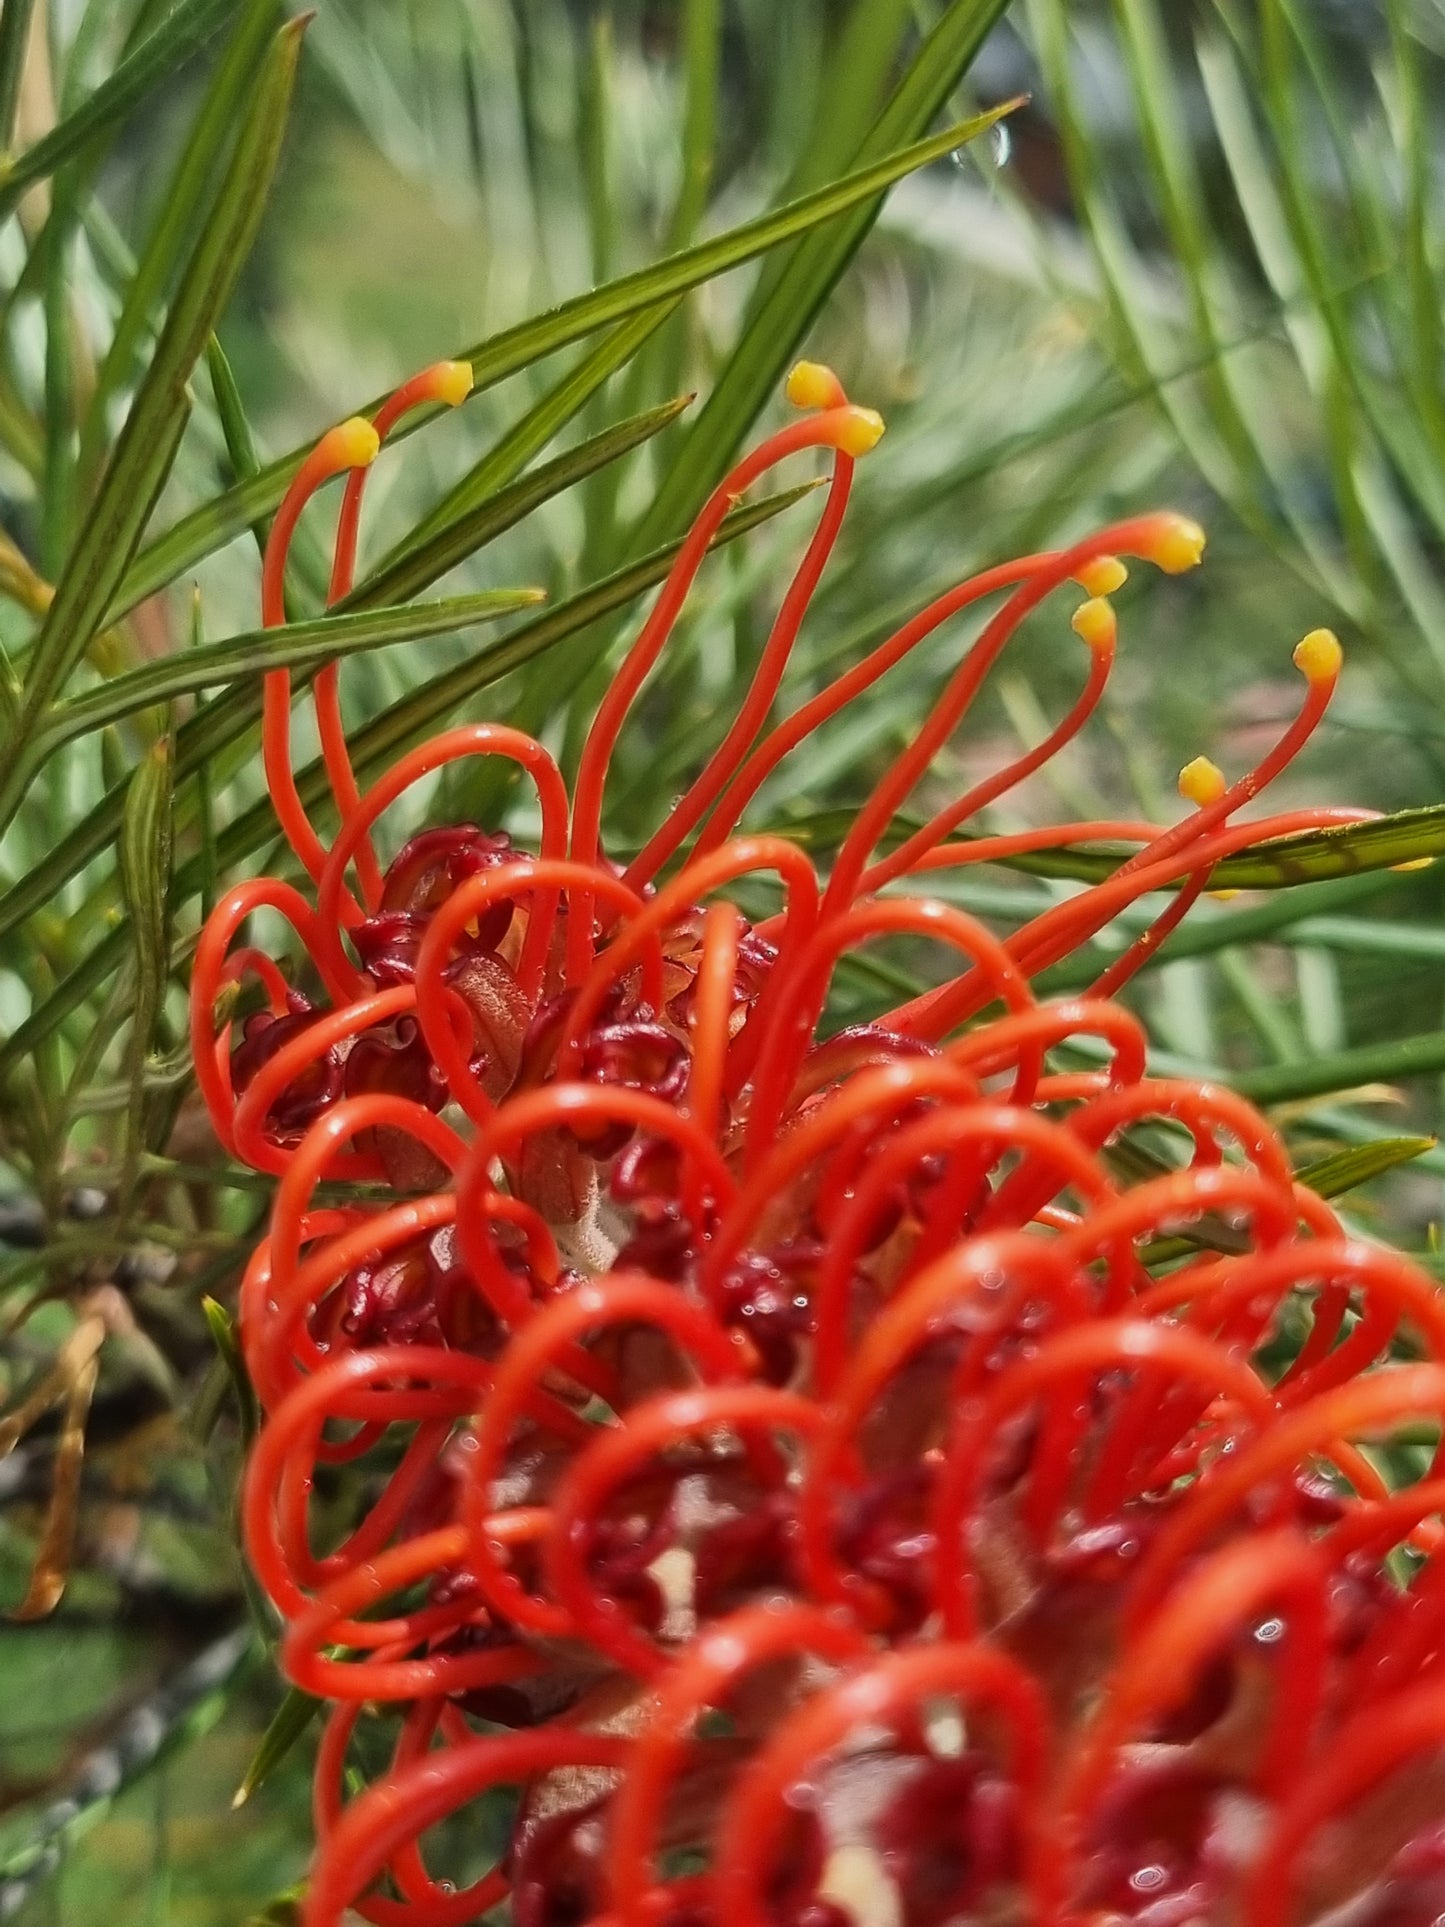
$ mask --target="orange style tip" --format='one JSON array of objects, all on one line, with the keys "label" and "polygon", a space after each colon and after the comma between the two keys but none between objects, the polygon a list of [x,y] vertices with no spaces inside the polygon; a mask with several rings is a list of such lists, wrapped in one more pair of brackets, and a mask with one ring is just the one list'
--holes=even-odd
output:
[{"label": "orange style tip", "polygon": [[1435,861],[1435,857],[1427,855],[1389,866],[1392,872],[1403,874],[1419,871],[1430,868]]},{"label": "orange style tip", "polygon": [[371,423],[362,417],[353,417],[331,428],[316,447],[316,465],[329,474],[369,466],[378,453],[380,444],[377,432]]},{"label": "orange style tip", "polygon": [[1223,772],[1206,756],[1198,756],[1180,771],[1178,779],[1178,792],[1182,798],[1200,808],[1216,802],[1225,794],[1227,786]]},{"label": "orange style tip", "polygon": [[1117,638],[1117,619],[1112,604],[1102,596],[1097,596],[1079,606],[1071,618],[1071,627],[1093,651],[1112,650]]},{"label": "orange style tip", "polygon": [[1311,684],[1332,681],[1339,675],[1343,660],[1343,650],[1337,637],[1331,630],[1321,628],[1311,632],[1300,641],[1293,653],[1293,662]]},{"label": "orange style tip", "polygon": [[795,407],[802,410],[813,410],[842,405],[846,399],[842,386],[833,370],[824,364],[804,360],[797,363],[788,375],[785,387],[786,399]]},{"label": "orange style tip", "polygon": [[1101,555],[1084,565],[1073,578],[1091,597],[1101,597],[1113,594],[1128,581],[1128,569],[1118,557],[1111,555]]},{"label": "orange style tip", "polygon": [[872,409],[851,405],[841,411],[835,441],[840,451],[856,458],[865,455],[875,446],[885,432],[885,424],[881,415]]},{"label": "orange style tip", "polygon": [[426,371],[426,388],[434,399],[454,408],[464,401],[472,391],[473,375],[471,364],[465,361],[442,361]]},{"label": "orange style tip", "polygon": [[1184,516],[1171,514],[1159,517],[1156,533],[1141,548],[1141,553],[1167,574],[1182,574],[1200,565],[1206,544],[1206,534],[1199,524]]}]

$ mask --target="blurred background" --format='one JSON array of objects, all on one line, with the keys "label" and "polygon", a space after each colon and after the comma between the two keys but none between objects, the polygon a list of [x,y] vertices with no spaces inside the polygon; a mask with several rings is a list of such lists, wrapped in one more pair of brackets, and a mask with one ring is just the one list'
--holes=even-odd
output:
[{"label": "blurred background", "polygon": [[[188,1100],[182,998],[198,910],[220,881],[269,867],[267,819],[240,659],[176,687],[156,666],[256,629],[258,496],[237,486],[424,362],[500,335],[577,293],[719,236],[947,123],[1025,94],[1027,104],[893,187],[876,218],[807,278],[795,238],[614,333],[535,357],[376,468],[362,566],[395,559],[439,502],[476,506],[540,466],[647,418],[461,550],[445,594],[536,585],[565,616],[501,655],[490,631],[405,640],[346,663],[347,717],[379,759],[437,714],[518,718],[573,755],[607,649],[636,623],[637,561],[677,534],[731,446],[781,418],[771,361],[806,349],[888,419],[788,677],[791,702],[968,572],[1146,505],[1183,508],[1210,529],[1206,568],[1177,582],[1139,570],[1120,598],[1121,660],[1104,709],[1076,746],[989,817],[991,827],[1174,810],[1177,769],[1201,752],[1240,774],[1299,703],[1291,647],[1319,623],[1340,631],[1349,664],[1328,724],[1271,798],[1404,810],[1391,870],[1304,857],[1230,902],[1208,900],[1132,991],[1166,1064],[1214,1067],[1271,1106],[1301,1167],[1332,1165],[1354,1223],[1435,1259],[1445,1154],[1433,1147],[1445,1060],[1445,927],[1432,853],[1445,847],[1445,448],[1440,193],[1445,11],[1439,0],[853,0],[321,0],[303,39],[285,136],[213,337],[175,386],[193,405],[132,572],[98,599],[63,730],[51,725],[0,846],[0,1603],[24,1616],[0,1632],[0,1922],[215,1925],[284,1918],[307,1852],[310,1730],[286,1714],[244,1591],[230,1516],[244,1420],[226,1365],[226,1310],[266,1196],[204,1139]],[[9,198],[0,244],[0,641],[19,670],[42,658],[45,609],[110,508],[105,467],[165,350],[160,318],[195,290],[198,237],[242,218],[225,198],[279,8],[124,0],[4,0],[0,84],[18,155],[50,137],[60,158]],[[710,563],[677,639],[624,738],[609,799],[609,847],[637,847],[725,726],[816,510],[788,504]],[[754,813],[818,840],[899,751],[967,637],[951,627],[777,773]],[[1081,648],[1058,607],[1034,618],[928,780],[934,805],[1043,735],[1078,690]],[[1067,863],[975,874],[939,887],[1007,929],[1072,889]],[[164,873],[117,855],[155,745],[174,769]],[[883,1009],[930,967],[902,945],[839,973],[839,1021]],[[530,827],[521,801],[472,774],[414,802],[420,815]],[[315,608],[324,511],[297,570],[298,603]],[[1069,980],[1081,985],[1141,924],[1110,931]],[[889,100],[912,88],[913,114],[861,149]],[[675,424],[646,412],[696,393]]]}]

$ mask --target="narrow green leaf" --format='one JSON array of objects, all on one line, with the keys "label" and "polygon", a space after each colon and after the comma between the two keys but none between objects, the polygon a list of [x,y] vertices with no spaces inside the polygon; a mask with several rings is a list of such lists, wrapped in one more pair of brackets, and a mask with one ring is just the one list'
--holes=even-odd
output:
[{"label": "narrow green leaf", "polygon": [[[674,419],[684,403],[674,403],[619,424],[560,456],[485,503],[461,527],[446,530],[383,577],[372,577],[358,587],[345,606],[349,609],[362,600],[392,605],[420,592],[480,546],[528,514],[543,501],[639,443]],[[113,789],[0,899],[0,940],[111,844],[119,825],[122,790]],[[176,781],[186,779],[245,735],[260,716],[260,694],[254,687],[244,686],[215,699],[179,729],[176,750]],[[797,498],[789,495],[772,499],[780,507]]]},{"label": "narrow green leaf", "polygon": [[4,0],[0,7],[0,153],[8,153],[13,140],[20,88],[34,0]]},{"label": "narrow green leaf", "polygon": [[[749,316],[747,326],[636,536],[637,546],[649,546],[689,522],[721,474],[805,335],[813,319],[871,227],[882,205],[881,192],[851,198],[836,220],[798,242],[786,267]],[[860,149],[858,158],[867,161],[919,135],[943,107],[1006,5],[1006,0],[954,0],[919,50]],[[954,128],[940,140],[918,145],[936,148],[940,158],[979,136],[1020,103],[1011,101]]]},{"label": "narrow green leaf", "polygon": [[[34,648],[26,696],[26,717],[32,721],[62,685],[102,622],[104,611],[124,575],[176,451],[191,406],[187,386],[193,368],[230,293],[257,230],[284,133],[300,44],[300,24],[281,29],[257,84],[216,205],[184,273],[151,362],[114,449],[84,531],[58,583],[55,597]],[[0,823],[13,811],[15,795],[0,788]]]},{"label": "narrow green leaf", "polygon": [[[1277,839],[1219,862],[1210,873],[1211,888],[1279,889],[1426,862],[1445,853],[1445,805],[1432,805],[1385,815],[1372,821],[1334,826]],[[1081,845],[1039,850],[1003,860],[1000,866],[1026,874],[1093,883],[1105,881],[1125,859],[1124,853],[1100,851]],[[841,808],[788,821],[784,831],[812,849],[835,849],[852,824],[853,812]],[[918,820],[901,814],[894,819],[886,842],[898,842],[919,826]],[[967,833],[956,833],[951,840],[961,843],[979,840]]]},{"label": "narrow green leaf", "polygon": [[131,376],[141,345],[203,199],[228,132],[244,112],[246,93],[273,31],[280,0],[243,0],[234,32],[212,78],[131,277],[112,337],[97,375],[82,436],[80,463],[82,474],[91,473],[105,440],[108,404]]},{"label": "narrow green leaf", "polygon": [[235,1395],[243,1448],[248,1452],[259,1428],[260,1418],[259,1406],[245,1364],[235,1323],[230,1313],[214,1297],[204,1296],[201,1301],[204,1316],[219,1358],[231,1383]]},{"label": "narrow green leaf", "polygon": [[684,0],[682,15],[682,63],[686,78],[684,120],[681,145],[681,177],[667,232],[666,251],[674,254],[689,245],[706,206],[712,174],[716,135],[722,16],[721,0]]},{"label": "narrow green leaf", "polygon": [[45,322],[44,426],[45,442],[41,500],[40,565],[43,575],[54,580],[71,543],[75,506],[75,386],[72,351],[74,326],[72,286],[77,226],[74,182],[68,169],[55,183],[47,233],[43,298]]},{"label": "narrow green leaf", "polygon": [[[255,474],[260,465],[253,437],[232,368],[218,338],[213,334],[207,342],[206,357],[217,412],[233,471],[239,480]],[[252,527],[260,547],[264,549],[266,522],[259,520]]]},{"label": "narrow green leaf", "polygon": [[1434,1137],[1397,1136],[1343,1149],[1301,1167],[1295,1172],[1296,1180],[1324,1199],[1339,1197],[1434,1149],[1438,1141]]},{"label": "narrow green leaf", "polygon": [[818,88],[817,105],[805,144],[787,184],[790,194],[816,185],[847,168],[874,123],[906,33],[917,10],[912,0],[855,0],[849,16],[838,33]]},{"label": "narrow green leaf", "polygon": [[1239,1072],[1231,1079],[1236,1089],[1260,1106],[1267,1106],[1351,1090],[1367,1084],[1384,1083],[1445,1070],[1445,1030],[1359,1047],[1300,1063],[1264,1067]]},{"label": "narrow green leaf", "polygon": [[[322,1702],[298,1688],[291,1687],[267,1727],[232,1799],[233,1808],[240,1808],[253,1797],[306,1734],[322,1709]],[[214,1301],[207,1301],[207,1316]]]},{"label": "narrow green leaf", "polygon": [[[677,307],[677,297],[645,308],[616,327],[502,437],[428,513],[403,541],[378,564],[373,576],[381,579],[404,557],[410,557],[436,535],[482,505],[521,473],[525,466],[577,416],[612,374],[626,363]],[[685,399],[670,405],[669,421],[688,404]]]},{"label": "narrow green leaf", "polygon": [[689,405],[690,398],[682,397],[624,420],[568,450],[507,487],[466,504],[455,518],[436,527],[425,540],[405,545],[359,585],[339,608],[402,602],[459,565],[546,502],[619,459],[669,426]]},{"label": "narrow green leaf", "polygon": [[359,610],[247,633],[152,661],[56,708],[42,738],[48,754],[64,742],[116,722],[138,710],[216,685],[237,681],[281,668],[307,672],[346,655],[462,630],[501,618],[546,599],[540,589],[486,591],[419,605]]},{"label": "narrow green leaf", "polygon": [[11,213],[28,186],[49,176],[93,139],[119,125],[155,88],[173,79],[176,68],[199,49],[234,10],[236,0],[180,0],[159,27],[127,56],[82,105],[21,154],[0,167],[0,220]]},{"label": "narrow green leaf", "polygon": [[135,771],[128,784],[119,847],[119,870],[133,953],[131,1016],[126,1053],[126,1073],[129,1089],[119,1200],[122,1215],[129,1212],[145,1142],[147,1099],[145,1079],[166,987],[170,956],[168,894],[172,863],[172,743],[169,735],[157,742]]},{"label": "narrow green leaf", "polygon": [[591,20],[579,66],[577,108],[577,137],[591,253],[591,273],[594,284],[601,285],[612,277],[615,231],[611,152],[613,24],[609,13],[600,12]]},{"label": "narrow green leaf", "polygon": [[[1002,108],[903,147],[821,189],[662,262],[630,274],[459,352],[473,367],[475,393],[598,330],[696,286],[863,203],[873,202],[897,180],[948,155],[999,118]],[[106,619],[113,621],[274,508],[307,450],[303,448],[269,464],[255,476],[188,516],[139,555],[118,590]],[[1001,10],[1004,0],[986,0],[990,15]],[[409,431],[404,424],[393,440]]]},{"label": "narrow green leaf", "polygon": [[0,1085],[4,1084],[26,1061],[35,1055],[74,1011],[82,1006],[126,961],[131,949],[128,926],[120,923],[46,996],[0,1048]]}]

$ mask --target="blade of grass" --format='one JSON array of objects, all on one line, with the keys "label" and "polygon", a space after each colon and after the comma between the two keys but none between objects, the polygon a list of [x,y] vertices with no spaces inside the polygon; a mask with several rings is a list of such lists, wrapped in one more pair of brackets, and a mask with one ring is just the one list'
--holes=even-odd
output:
[{"label": "blade of grass", "polygon": [[[1445,805],[1432,805],[1385,815],[1371,821],[1331,827],[1278,839],[1220,862],[1210,873],[1211,887],[1271,890],[1427,862],[1445,852]],[[1040,850],[1006,859],[999,866],[1028,875],[1092,883],[1106,880],[1125,858],[1121,855],[1075,846]],[[850,811],[839,809],[788,820],[782,830],[811,849],[836,849],[853,821]],[[899,840],[920,825],[902,813],[894,819],[888,840]],[[979,839],[967,833],[958,833],[950,840],[963,844]]]},{"label": "blade of grass", "polygon": [[[1332,1153],[1295,1171],[1295,1181],[1325,1200],[1337,1198],[1435,1150],[1437,1140],[1432,1137],[1392,1137]],[[1243,1237],[1222,1222],[1212,1228],[1211,1237],[1180,1236],[1149,1241],[1140,1251],[1142,1261],[1151,1266],[1182,1259],[1202,1247],[1239,1253],[1249,1248]],[[1146,1175],[1160,1175],[1169,1168],[1164,1161],[1150,1158],[1140,1164]],[[1137,1154],[1137,1147],[1127,1147]]]},{"label": "blade of grass", "polygon": [[234,1392],[243,1448],[248,1453],[259,1428],[260,1416],[258,1403],[246,1369],[234,1320],[224,1306],[213,1297],[203,1296],[200,1304],[221,1364]]}]

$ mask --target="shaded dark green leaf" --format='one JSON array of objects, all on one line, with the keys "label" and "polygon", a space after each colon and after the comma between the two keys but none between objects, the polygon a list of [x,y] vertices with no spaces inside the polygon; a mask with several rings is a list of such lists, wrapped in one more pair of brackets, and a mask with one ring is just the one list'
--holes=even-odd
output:
[{"label": "shaded dark green leaf", "polygon": [[92,140],[119,125],[151,92],[172,78],[176,67],[199,49],[235,10],[235,0],[180,0],[161,25],[126,57],[84,103],[26,150],[0,168],[0,219],[9,214],[29,186],[48,177]]}]

